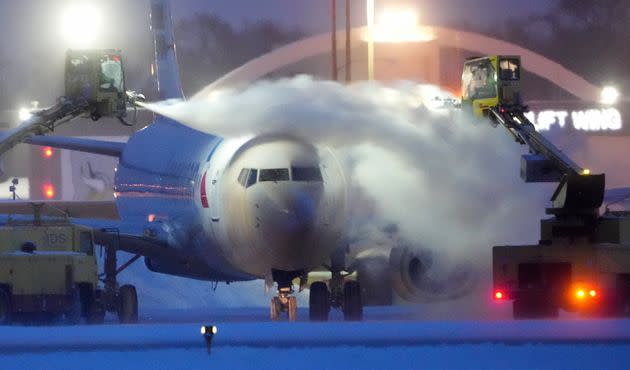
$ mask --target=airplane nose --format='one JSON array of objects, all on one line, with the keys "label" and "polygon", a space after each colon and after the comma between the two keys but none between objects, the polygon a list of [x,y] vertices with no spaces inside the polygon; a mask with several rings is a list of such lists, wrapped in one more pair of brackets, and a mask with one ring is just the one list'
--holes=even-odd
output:
[{"label": "airplane nose", "polygon": [[300,234],[309,231],[311,231],[316,222],[318,197],[314,192],[306,189],[292,189],[290,190],[278,192],[271,197],[273,198],[271,208],[276,208],[271,213],[276,215],[269,219],[277,228],[280,231],[291,234],[296,233]]}]

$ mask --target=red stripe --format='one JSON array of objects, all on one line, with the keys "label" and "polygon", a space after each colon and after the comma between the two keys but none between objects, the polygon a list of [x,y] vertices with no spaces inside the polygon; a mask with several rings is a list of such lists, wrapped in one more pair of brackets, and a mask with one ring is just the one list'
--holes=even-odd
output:
[{"label": "red stripe", "polygon": [[209,208],[209,206],[206,191],[206,178],[207,172],[205,172],[202,178],[200,186],[200,191],[201,203],[203,208]]}]

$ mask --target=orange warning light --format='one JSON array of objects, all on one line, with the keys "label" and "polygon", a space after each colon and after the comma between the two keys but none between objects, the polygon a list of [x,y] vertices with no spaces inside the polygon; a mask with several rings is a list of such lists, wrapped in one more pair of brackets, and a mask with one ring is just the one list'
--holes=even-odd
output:
[{"label": "orange warning light", "polygon": [[580,289],[576,291],[576,297],[581,299],[585,297],[585,291]]},{"label": "orange warning light", "polygon": [[54,151],[53,148],[49,147],[44,147],[42,151],[45,158],[50,158],[54,155]]},{"label": "orange warning light", "polygon": [[51,199],[55,197],[55,189],[53,185],[51,184],[45,184],[43,188],[44,192],[44,196],[48,199]]}]

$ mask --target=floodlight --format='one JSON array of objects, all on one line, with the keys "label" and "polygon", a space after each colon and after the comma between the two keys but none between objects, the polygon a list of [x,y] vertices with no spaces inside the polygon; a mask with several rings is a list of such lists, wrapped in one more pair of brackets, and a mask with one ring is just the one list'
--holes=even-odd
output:
[{"label": "floodlight", "polygon": [[374,29],[372,36],[375,42],[386,43],[421,42],[431,41],[434,37],[429,28],[420,26],[418,13],[412,9],[385,9],[380,15]]},{"label": "floodlight", "polygon": [[29,109],[22,107],[24,108],[20,108],[18,112],[18,115],[20,122],[26,121],[32,117],[32,114]]},{"label": "floodlight", "polygon": [[74,3],[63,12],[61,20],[61,32],[67,46],[71,48],[87,48],[94,47],[94,43],[97,39],[100,33],[103,22],[101,10],[88,2],[83,1],[79,3]]},{"label": "floodlight", "polygon": [[615,104],[618,100],[620,95],[618,90],[615,87],[611,86],[607,86],[602,89],[601,94],[601,100],[600,98],[601,103],[607,105],[611,105]]}]

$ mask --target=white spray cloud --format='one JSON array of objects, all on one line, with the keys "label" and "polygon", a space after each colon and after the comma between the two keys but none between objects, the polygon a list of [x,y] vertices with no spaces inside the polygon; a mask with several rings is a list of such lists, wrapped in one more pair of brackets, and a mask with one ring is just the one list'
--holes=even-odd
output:
[{"label": "white spray cloud", "polygon": [[[205,96],[196,96],[188,102],[147,104],[148,108],[198,130],[227,137],[281,133],[301,137],[332,148],[350,163],[349,176],[353,186],[362,188],[374,204],[376,216],[370,217],[369,222],[385,224],[391,222],[398,224],[405,240],[460,260],[472,261],[481,268],[489,272],[491,246],[499,244],[534,242],[538,241],[538,221],[542,216],[548,191],[542,191],[541,186],[524,185],[518,177],[520,154],[524,151],[499,129],[459,113],[433,109],[435,102],[434,96],[441,93],[435,87],[415,85],[407,82],[392,86],[371,82],[358,83],[348,86],[302,76],[291,79],[258,82],[246,89],[225,90]],[[373,232],[366,243],[382,244]],[[353,231],[366,229],[357,224]]]}]

